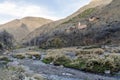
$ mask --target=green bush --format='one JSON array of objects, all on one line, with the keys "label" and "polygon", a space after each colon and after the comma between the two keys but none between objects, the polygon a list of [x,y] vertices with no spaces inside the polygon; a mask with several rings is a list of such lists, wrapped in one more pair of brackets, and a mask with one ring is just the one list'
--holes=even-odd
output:
[{"label": "green bush", "polygon": [[117,67],[116,66],[116,62],[115,64],[114,59],[110,58],[100,58],[102,59],[99,58],[97,59],[92,59],[88,60],[88,62],[86,64],[86,70],[91,72],[98,73],[104,73],[106,69],[107,70],[110,70],[111,73],[114,73]]},{"label": "green bush", "polygon": [[111,74],[116,73],[114,72],[119,72],[120,70],[120,55],[118,54],[112,54],[104,56],[101,58],[97,55],[85,54],[87,55],[79,55],[76,60],[74,60],[71,62],[65,65],[65,67],[74,68],[75,69],[82,70],[95,73],[105,73],[106,70],[109,70]]},{"label": "green bush", "polygon": [[117,68],[116,63],[113,58],[109,58],[109,57],[105,59],[103,64],[106,69],[106,70],[110,70],[111,72],[111,73],[115,71],[116,71]]},{"label": "green bush", "polygon": [[0,61],[4,61],[9,62],[10,61],[8,57],[4,56],[0,56]]},{"label": "green bush", "polygon": [[62,65],[63,65],[67,64],[71,62],[71,60],[68,56],[62,55],[58,55],[60,56],[56,56],[53,62],[54,65],[59,65],[57,66]]},{"label": "green bush", "polygon": [[110,54],[105,56],[105,58],[111,60],[112,61],[111,65],[112,63],[113,67],[112,71],[116,71],[116,72],[120,71],[120,55],[116,53],[112,53]]},{"label": "green bush", "polygon": [[47,63],[45,64],[49,64],[55,59],[51,57],[46,57],[44,58],[43,58],[42,62]]},{"label": "green bush", "polygon": [[53,63],[53,61],[57,54],[53,52],[47,52],[47,53],[43,59],[42,61],[47,64],[50,64],[52,61]]},{"label": "green bush", "polygon": [[[108,55],[104,55],[103,52],[105,52],[101,49],[88,49],[84,51],[78,51],[79,53],[75,58],[71,60],[69,57],[64,54],[61,54],[63,53],[59,50],[57,50],[53,51],[55,50],[49,51],[51,50],[47,51],[52,53],[49,53],[44,57],[43,62],[47,63],[51,63],[51,62],[55,65],[63,65],[65,67],[76,69],[90,72],[97,73],[105,73],[106,71],[110,71],[111,74],[113,74],[120,71],[120,54],[116,53],[117,54],[113,53],[115,54],[112,53]],[[98,54],[101,54],[102,52],[102,56]]]},{"label": "green bush", "polygon": [[87,61],[86,64],[86,71],[97,73],[104,73],[104,72],[106,69],[103,65],[102,61],[99,59],[91,59]]},{"label": "green bush", "polygon": [[68,56],[67,56],[63,54],[58,54],[54,53],[56,54],[52,53],[48,53],[43,59],[42,61],[47,64],[51,63],[52,61],[54,65],[59,65],[57,66],[61,65],[64,65],[72,61],[71,60]]},{"label": "green bush", "polygon": [[65,67],[72,68],[80,70],[84,70],[86,66],[84,61],[80,60],[75,60],[67,64],[65,64]]}]

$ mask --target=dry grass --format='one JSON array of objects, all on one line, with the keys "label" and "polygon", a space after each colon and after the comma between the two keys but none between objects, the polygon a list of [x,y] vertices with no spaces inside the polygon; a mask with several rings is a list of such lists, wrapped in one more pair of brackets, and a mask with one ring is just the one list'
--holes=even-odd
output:
[{"label": "dry grass", "polygon": [[82,51],[82,49],[78,51],[76,51],[76,55],[82,55],[91,54],[95,54],[100,55],[104,53],[104,50],[100,48],[97,48],[93,49],[83,49]]},{"label": "dry grass", "polygon": [[28,58],[33,59],[34,56],[34,59],[41,59],[41,54],[38,52],[24,52],[26,53],[21,53],[13,54],[12,56],[15,58],[21,59]]},{"label": "dry grass", "polygon": [[114,61],[115,67],[116,65],[116,70],[114,71],[120,71],[120,54],[114,53],[112,53],[108,55],[107,54],[106,58],[113,59]]},{"label": "dry grass", "polygon": [[38,52],[27,52],[26,54],[28,58],[36,57],[34,58],[38,59],[41,59],[41,54]]},{"label": "dry grass", "polygon": [[71,62],[71,61],[70,57],[69,57],[64,54],[57,52],[59,53],[52,53],[54,52],[50,53],[52,52],[49,53],[44,57],[43,62],[45,63],[49,63],[53,62],[54,65],[64,65],[69,62]]},{"label": "dry grass", "polygon": [[65,48],[53,49],[48,49],[47,52],[49,52],[56,51],[54,52],[61,51],[59,52],[63,51],[61,52],[67,52],[65,51],[70,52],[80,50],[76,48],[78,47],[68,47],[70,48]]},{"label": "dry grass", "polygon": [[[62,66],[66,67],[82,70],[95,73],[105,73],[106,70],[109,70],[111,74],[115,73],[120,71],[120,54],[116,53],[110,53],[109,55],[105,54],[107,55],[104,54],[104,50],[100,48],[86,49],[69,48],[62,48],[60,49],[50,49],[46,51],[47,53],[48,54],[44,57],[43,62],[47,63],[51,63],[51,62],[56,65],[64,65]],[[71,60],[69,57],[64,54],[65,53],[67,52],[76,52],[76,56],[75,58]]]},{"label": "dry grass", "polygon": [[52,62],[57,55],[56,53],[50,51],[49,50],[47,54],[42,61],[45,63],[47,63],[47,64]]},{"label": "dry grass", "polygon": [[[97,73],[103,73],[107,70],[110,70],[111,75],[112,74],[116,72],[119,72],[120,70],[120,54],[114,53],[112,55],[112,53],[108,55],[103,55],[103,57],[98,56],[98,55],[91,54],[83,55],[79,55],[78,59],[76,59],[80,62],[82,61],[82,64],[84,63],[84,70],[87,71]],[[83,68],[79,66],[81,65],[80,63],[78,65],[77,63],[77,68],[79,69]],[[74,63],[76,63],[75,61]]]},{"label": "dry grass", "polygon": [[26,57],[24,53],[16,53],[18,54],[14,54],[13,57],[19,59],[24,59]]},{"label": "dry grass", "polygon": [[0,61],[4,61],[6,63],[10,61],[10,59],[6,56],[0,56]]}]

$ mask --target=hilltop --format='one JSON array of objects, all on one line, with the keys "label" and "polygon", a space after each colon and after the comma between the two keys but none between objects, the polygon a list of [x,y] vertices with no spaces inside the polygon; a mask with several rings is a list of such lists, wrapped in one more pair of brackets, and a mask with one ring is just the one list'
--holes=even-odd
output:
[{"label": "hilltop", "polygon": [[21,40],[27,35],[31,32],[35,30],[37,28],[41,26],[50,22],[51,22],[53,21],[48,19],[36,17],[25,17],[21,19],[16,19],[4,24],[0,25],[0,31],[6,30],[6,31],[12,35],[13,35],[14,39],[18,42]]}]

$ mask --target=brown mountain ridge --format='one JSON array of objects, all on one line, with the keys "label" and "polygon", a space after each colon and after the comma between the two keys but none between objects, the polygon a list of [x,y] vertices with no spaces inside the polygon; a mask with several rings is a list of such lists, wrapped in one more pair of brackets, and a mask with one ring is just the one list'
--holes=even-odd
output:
[{"label": "brown mountain ridge", "polygon": [[53,21],[48,19],[36,17],[25,17],[21,19],[16,19],[5,24],[1,25],[0,26],[0,31],[6,30],[7,32],[14,36],[14,38],[18,43],[20,41],[27,35],[31,32],[35,30],[37,28],[45,24],[52,22]]}]

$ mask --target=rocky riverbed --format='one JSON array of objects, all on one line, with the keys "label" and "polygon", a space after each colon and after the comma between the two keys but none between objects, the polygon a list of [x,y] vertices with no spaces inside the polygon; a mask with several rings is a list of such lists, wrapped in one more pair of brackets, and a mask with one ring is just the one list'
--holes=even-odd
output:
[{"label": "rocky riverbed", "polygon": [[[11,60],[12,61],[8,63],[5,70],[5,67],[3,72],[2,68],[0,72],[0,79],[7,80],[13,80],[13,79],[6,79],[8,78],[4,79],[1,77],[3,77],[2,75],[6,74],[6,76],[10,76],[8,77],[15,75],[14,77],[18,78],[17,79],[18,80],[120,80],[120,77],[119,76],[115,77],[112,76],[100,75],[88,73],[78,70],[67,68],[66,68],[62,66],[55,66],[52,64],[46,64],[44,63],[40,60],[35,60],[31,58],[30,60],[29,58],[21,59],[14,58],[10,55],[20,53],[26,53],[24,52],[29,51],[29,48],[25,48],[21,49],[15,50],[11,52],[9,52],[9,55],[7,54]],[[44,57],[45,53],[41,51],[36,51],[41,53],[42,57]],[[8,73],[4,72],[7,71]],[[22,70],[22,71],[19,70],[23,69]],[[17,80],[15,78],[14,80]]]}]

